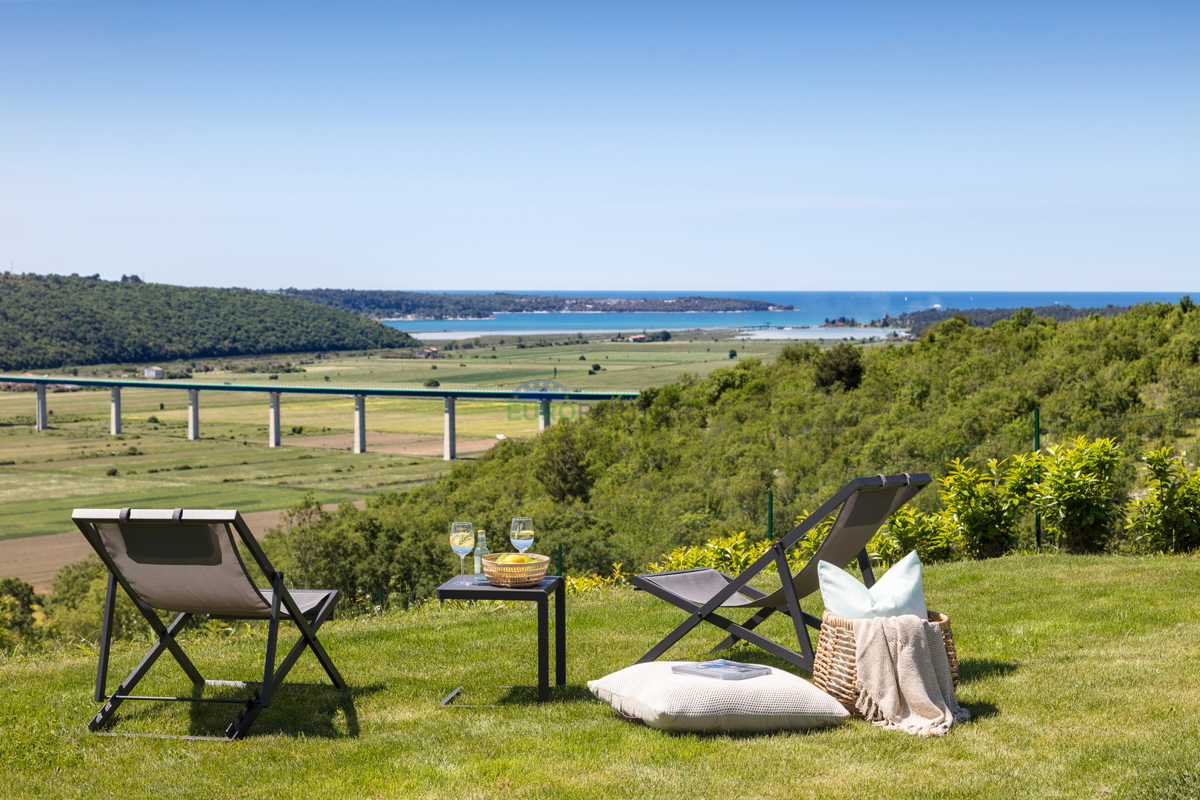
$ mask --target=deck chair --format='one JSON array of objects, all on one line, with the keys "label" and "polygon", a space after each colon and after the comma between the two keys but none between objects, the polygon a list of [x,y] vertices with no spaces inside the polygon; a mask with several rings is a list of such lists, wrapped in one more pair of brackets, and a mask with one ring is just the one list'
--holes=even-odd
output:
[{"label": "deck chair", "polygon": [[[138,510],[126,509],[76,509],[71,517],[109,570],[94,701],[105,704],[87,726],[93,732],[105,727],[124,700],[159,700],[242,704],[242,708],[223,738],[240,739],[245,735],[304,650],[311,649],[336,688],[345,689],[347,685],[315,634],[332,612],[339,595],[336,590],[287,590],[281,572],[275,571],[239,513],[233,510]],[[204,685],[252,688],[255,682],[205,681],[175,637],[193,614],[216,619],[265,619],[269,621],[262,683],[245,699],[230,698],[138,696],[132,692],[162,653],[170,652],[197,689]],[[158,636],[154,646],[112,694],[106,693],[110,643],[118,583]],[[300,639],[276,668],[276,646],[280,622],[291,621],[300,632]],[[258,589],[238,550],[240,543],[271,589]],[[164,625],[154,609],[178,613],[171,623]]]},{"label": "deck chair", "polygon": [[[814,653],[806,625],[819,629],[821,620],[801,609],[800,599],[819,591],[817,565],[823,561],[845,568],[857,557],[865,584],[872,587],[874,580],[866,545],[888,517],[932,481],[928,474],[905,474],[854,479],[781,539],[740,575],[733,577],[711,568],[691,569],[633,576],[633,585],[687,612],[690,616],[636,662],[654,661],[703,621],[727,631],[730,635],[710,651],[716,653],[743,639],[811,673]],[[809,562],[793,576],[787,561],[787,551],[836,511],[838,516]],[[756,633],[755,628],[777,611],[792,619],[800,653]],[[768,594],[749,585],[749,581],[774,564],[781,581],[780,589]],[[717,612],[722,609],[757,609],[745,623],[739,624]]]}]

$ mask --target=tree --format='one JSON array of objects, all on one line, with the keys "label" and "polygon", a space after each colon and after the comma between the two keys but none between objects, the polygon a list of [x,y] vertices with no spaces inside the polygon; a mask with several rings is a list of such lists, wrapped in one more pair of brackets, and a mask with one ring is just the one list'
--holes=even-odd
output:
[{"label": "tree", "polygon": [[835,384],[840,384],[847,392],[856,389],[862,381],[864,370],[860,349],[842,343],[823,352],[816,360],[816,371],[813,379],[819,387],[830,388]]},{"label": "tree", "polygon": [[539,439],[540,461],[535,469],[534,475],[554,500],[562,502],[572,499],[587,500],[591,487],[583,460],[583,455],[577,444],[574,425],[561,424],[548,429]]}]

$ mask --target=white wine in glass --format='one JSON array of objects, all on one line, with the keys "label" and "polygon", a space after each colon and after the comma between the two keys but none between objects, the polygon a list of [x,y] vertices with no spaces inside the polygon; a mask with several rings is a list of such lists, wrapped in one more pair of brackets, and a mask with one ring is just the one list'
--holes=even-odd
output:
[{"label": "white wine in glass", "polygon": [[533,545],[534,531],[532,519],[528,517],[518,517],[512,519],[510,531],[510,540],[515,548],[522,554]]},{"label": "white wine in glass", "polygon": [[455,584],[463,584],[468,583],[464,575],[464,560],[466,555],[471,553],[475,545],[475,534],[472,523],[466,522],[452,522],[450,533],[450,543],[453,550],[460,558],[460,574]]}]

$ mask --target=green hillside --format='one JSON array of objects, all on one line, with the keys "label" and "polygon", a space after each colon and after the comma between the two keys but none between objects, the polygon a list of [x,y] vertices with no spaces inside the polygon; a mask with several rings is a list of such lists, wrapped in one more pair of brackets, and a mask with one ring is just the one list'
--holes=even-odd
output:
[{"label": "green hillside", "polygon": [[302,289],[289,288],[280,290],[279,294],[344,309],[372,318],[391,318],[412,317],[430,319],[486,318],[495,313],[596,311],[615,312],[667,312],[676,313],[706,311],[713,312],[791,310],[792,306],[753,300],[691,296],[666,299],[640,298],[600,298],[528,295],[496,292],[487,294],[428,293],[386,290]]},{"label": "green hillside", "polygon": [[[384,494],[363,510],[349,509],[304,530],[308,547],[324,550],[323,567],[307,577],[320,586],[332,581],[354,595],[389,591],[416,592],[458,567],[442,535],[450,520],[466,520],[495,533],[492,550],[506,550],[508,517],[531,515],[540,526],[535,552],[552,553],[564,546],[566,571],[607,570],[615,560],[636,568],[668,549],[741,530],[765,534],[767,491],[775,493],[775,530],[785,530],[801,510],[814,507],[848,477],[903,470],[944,474],[951,457],[970,457],[975,462],[1032,450],[1032,414],[1039,408],[1045,430],[1042,446],[1080,436],[1115,436],[1125,453],[1116,481],[1122,493],[1138,480],[1137,460],[1148,447],[1187,443],[1195,437],[1195,419],[1183,413],[1200,408],[1200,315],[1185,303],[1144,305],[1116,317],[1094,317],[1062,324],[1025,313],[984,330],[950,319],[910,345],[820,350],[814,345],[790,346],[769,366],[755,359],[643,392],[638,403],[600,405],[579,423],[556,424],[531,442],[504,442],[474,463],[458,465],[449,476],[405,494]],[[939,501],[931,490],[919,498],[925,509]]]},{"label": "green hillside", "polygon": [[94,277],[24,275],[0,274],[0,370],[51,369],[62,366],[279,353],[367,349],[412,346],[417,342],[405,334],[343,310],[263,292],[238,289],[193,288],[125,281],[104,281]]}]

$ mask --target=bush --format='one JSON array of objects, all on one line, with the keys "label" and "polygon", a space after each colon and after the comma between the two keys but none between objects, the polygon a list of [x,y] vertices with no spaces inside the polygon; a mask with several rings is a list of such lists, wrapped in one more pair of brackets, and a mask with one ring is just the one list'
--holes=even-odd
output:
[{"label": "bush", "polygon": [[819,387],[830,388],[836,384],[841,384],[846,391],[850,391],[858,387],[862,381],[864,370],[861,353],[858,348],[842,343],[823,352],[816,360],[815,382]]},{"label": "bush", "polygon": [[1195,550],[1200,546],[1200,471],[1189,471],[1181,455],[1176,454],[1171,446],[1148,452],[1144,458],[1148,474],[1147,487],[1144,495],[1132,498],[1126,506],[1127,518],[1124,528],[1135,537],[1135,542],[1148,549],[1161,552],[1179,552]]},{"label": "bush", "polygon": [[712,568],[731,575],[737,575],[749,567],[769,549],[771,542],[763,541],[751,541],[747,539],[747,533],[743,531],[721,538],[714,539],[702,545],[680,547],[662,556],[662,560],[648,565],[648,571],[655,572],[700,568]]},{"label": "bush", "polygon": [[440,382],[436,379],[430,378],[424,381],[423,385],[428,388],[435,388],[440,386]]},{"label": "bush", "polygon": [[777,363],[792,365],[797,365],[813,361],[821,355],[820,346],[813,342],[805,342],[807,343],[789,344],[782,348],[777,358]]},{"label": "bush", "polygon": [[[98,641],[100,636],[108,571],[95,555],[87,559],[63,566],[54,576],[50,597],[45,606],[48,627],[52,635],[70,641]],[[115,638],[130,638],[134,633],[146,630],[146,625],[140,614],[123,590],[118,587],[116,609],[114,615],[113,634]]]},{"label": "bush", "polygon": [[893,564],[915,549],[923,563],[958,560],[963,550],[963,539],[959,529],[952,516],[945,511],[923,513],[910,506],[905,506],[891,516],[886,524],[872,539],[867,548],[873,562],[887,567]]},{"label": "bush", "polygon": [[[1044,453],[1035,453],[1022,461],[1016,483],[1027,485],[1026,495],[1035,510],[1042,515],[1060,548],[1071,553],[1095,553],[1104,551],[1111,544],[1113,531],[1121,505],[1116,478],[1122,453],[1112,439],[1097,439],[1091,442],[1081,436],[1064,445],[1050,447]],[[1029,481],[1030,471],[1036,480]]]},{"label": "bush", "polygon": [[35,638],[36,619],[34,612],[41,603],[41,598],[35,594],[32,585],[11,576],[0,581],[0,650],[10,649],[23,642],[27,642]]},{"label": "bush", "polygon": [[993,459],[988,462],[986,475],[966,465],[962,459],[951,461],[951,473],[940,481],[942,498],[948,519],[955,529],[958,540],[967,555],[978,560],[1002,556],[1016,544],[1018,537],[1016,528],[1019,500],[1007,490],[1005,479],[1010,471],[1001,469],[1004,462]]}]

